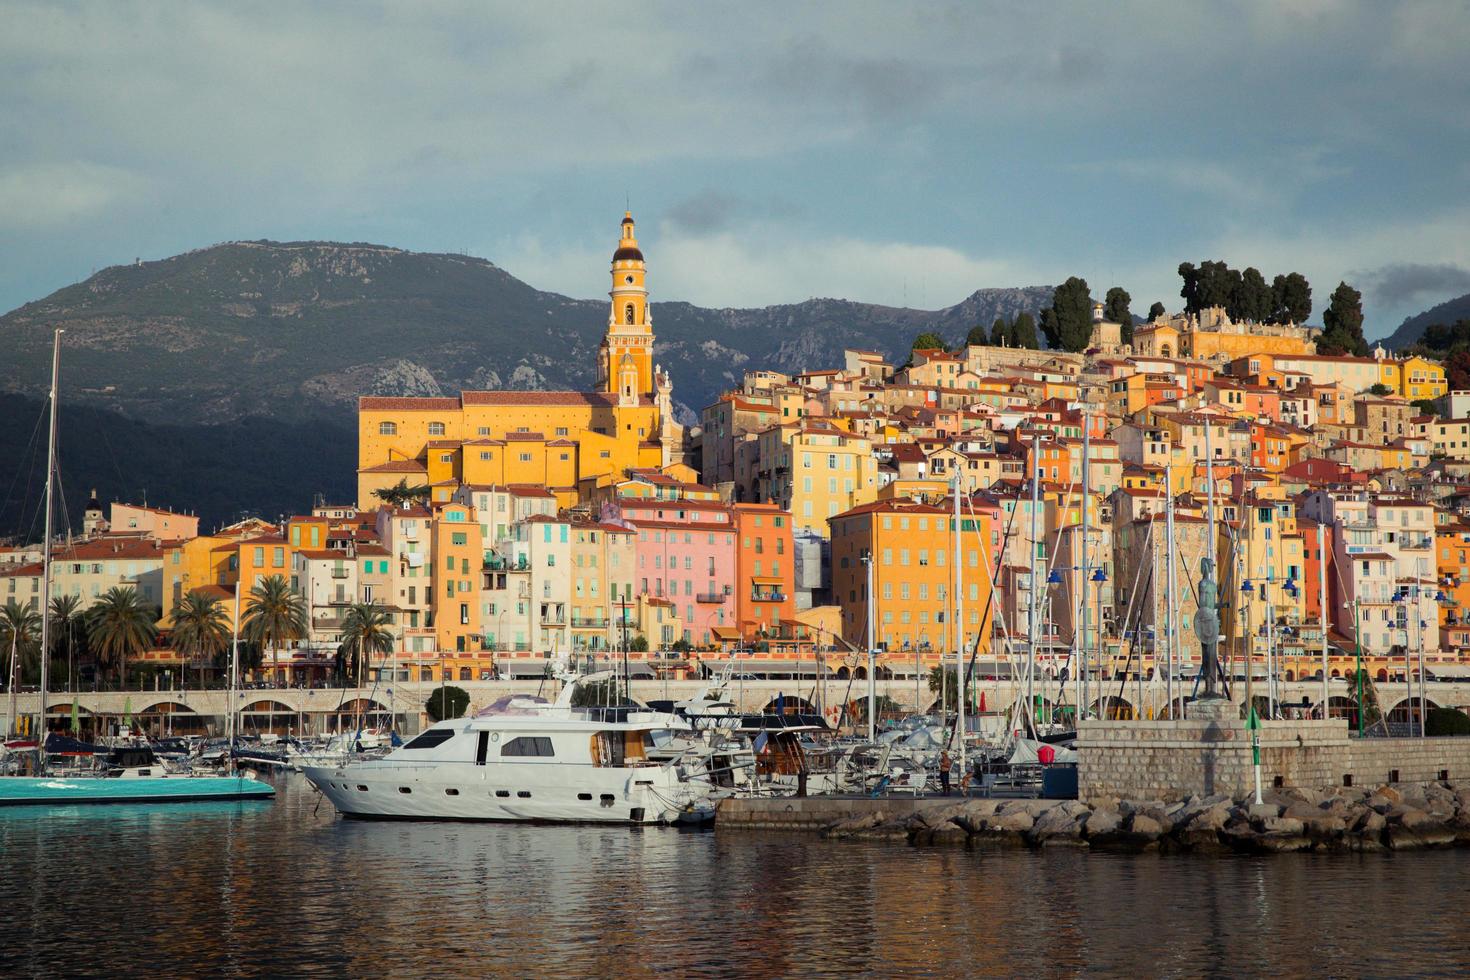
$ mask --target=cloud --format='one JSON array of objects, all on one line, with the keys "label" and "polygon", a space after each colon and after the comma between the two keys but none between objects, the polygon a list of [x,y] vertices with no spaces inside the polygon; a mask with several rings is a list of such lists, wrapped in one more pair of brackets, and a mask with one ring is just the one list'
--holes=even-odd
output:
[{"label": "cloud", "polygon": [[0,171],[0,212],[7,224],[37,230],[95,218],[120,205],[132,204],[147,191],[149,182],[137,175],[118,167],[86,162],[61,162],[21,166]]},{"label": "cloud", "polygon": [[674,203],[665,214],[666,221],[679,230],[695,234],[706,234],[725,229],[740,209],[742,201],[736,196],[709,188]]},{"label": "cloud", "polygon": [[[923,309],[939,309],[958,303],[978,288],[1049,281],[1049,272],[1009,260],[975,256],[955,248],[898,241],[877,241],[837,236],[806,237],[786,228],[766,226],[758,249],[748,235],[730,232],[694,235],[668,224],[658,236],[639,235],[647,259],[653,302],[680,300],[708,307],[752,307],[799,302],[815,297],[831,297]],[[610,247],[551,247],[538,239],[520,239],[486,251],[495,263],[534,286],[578,297],[601,296],[606,290]]]},{"label": "cloud", "polygon": [[1397,306],[1425,297],[1440,297],[1470,292],[1470,268],[1451,264],[1411,263],[1397,263],[1353,274],[1374,300],[1385,305]]}]

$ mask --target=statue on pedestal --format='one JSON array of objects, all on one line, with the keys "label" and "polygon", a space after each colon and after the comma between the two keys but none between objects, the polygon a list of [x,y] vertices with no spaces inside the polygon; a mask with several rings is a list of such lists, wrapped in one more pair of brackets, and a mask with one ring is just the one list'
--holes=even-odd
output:
[{"label": "statue on pedestal", "polygon": [[1205,685],[1201,700],[1216,699],[1223,697],[1216,687],[1219,671],[1218,650],[1220,627],[1218,604],[1218,590],[1213,559],[1207,556],[1201,558],[1198,588],[1198,607],[1194,620],[1196,633],[1201,645],[1201,659]]}]

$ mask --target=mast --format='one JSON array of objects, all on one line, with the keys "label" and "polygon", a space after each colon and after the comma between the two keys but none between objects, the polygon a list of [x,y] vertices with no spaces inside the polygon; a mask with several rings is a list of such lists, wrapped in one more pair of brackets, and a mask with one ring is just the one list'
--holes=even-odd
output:
[{"label": "mast", "polygon": [[[1089,578],[1089,545],[1090,521],[1088,508],[1090,500],[1090,415],[1084,407],[1083,413],[1084,431],[1082,469],[1081,532],[1081,561],[1080,610],[1081,628],[1082,694],[1084,699],[1090,694],[1090,676],[1086,666],[1088,662],[1088,642],[1089,620],[1088,598]],[[1101,621],[1098,625],[1099,654],[1101,649]],[[1099,717],[1103,717],[1103,706],[1099,699]],[[1083,710],[1085,704],[1079,700],[1079,711]]]},{"label": "mast", "polygon": [[1036,665],[1036,652],[1038,641],[1040,609],[1044,607],[1040,600],[1045,584],[1038,573],[1038,562],[1040,558],[1041,544],[1038,528],[1038,516],[1040,496],[1039,481],[1040,466],[1039,445],[1039,431],[1033,431],[1033,458],[1031,488],[1030,538],[1030,588],[1028,622],[1028,648],[1026,681],[1027,727],[1034,730],[1035,714],[1034,680]]},{"label": "mast", "polygon": [[1178,645],[1178,613],[1176,537],[1174,500],[1172,478],[1172,457],[1166,464],[1166,498],[1165,502],[1167,539],[1165,553],[1168,564],[1165,582],[1167,605],[1167,631],[1165,640],[1166,660],[1165,693],[1170,718],[1174,719],[1174,682],[1177,669],[1176,656]]},{"label": "mast", "polygon": [[232,760],[235,736],[235,691],[237,682],[241,584],[238,574],[234,590],[234,611],[232,627],[231,652],[227,694],[226,719],[227,750]]},{"label": "mast", "polygon": [[956,660],[958,685],[957,692],[957,729],[959,741],[960,774],[962,782],[966,771],[965,748],[965,706],[966,700],[965,677],[965,635],[963,629],[963,541],[961,531],[960,488],[960,471],[956,468],[953,480],[953,495],[954,527],[953,531],[954,603]]},{"label": "mast", "polygon": [[1319,623],[1321,627],[1321,675],[1322,721],[1329,719],[1329,651],[1327,627],[1327,584],[1325,564],[1325,525],[1319,520],[1317,524],[1317,535],[1319,574]]},{"label": "mast", "polygon": [[41,632],[38,754],[41,772],[44,772],[46,758],[45,754],[47,698],[49,666],[50,623],[49,606],[51,587],[51,550],[58,421],[59,350],[63,330],[58,328],[54,331],[52,371],[50,393],[50,409],[43,548],[43,576],[41,596]]}]

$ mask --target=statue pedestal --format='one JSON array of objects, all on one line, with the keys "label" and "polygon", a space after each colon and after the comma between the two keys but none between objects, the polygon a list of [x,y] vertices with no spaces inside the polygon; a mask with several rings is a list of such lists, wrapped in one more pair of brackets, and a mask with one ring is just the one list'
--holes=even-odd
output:
[{"label": "statue pedestal", "polygon": [[1191,721],[1240,722],[1240,707],[1228,698],[1199,699],[1190,702],[1185,705],[1185,718]]}]

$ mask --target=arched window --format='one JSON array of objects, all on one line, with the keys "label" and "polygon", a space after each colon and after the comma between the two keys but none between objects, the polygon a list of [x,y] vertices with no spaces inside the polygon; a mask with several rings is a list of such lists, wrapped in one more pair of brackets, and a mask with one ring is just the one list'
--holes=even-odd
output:
[{"label": "arched window", "polygon": [[635,309],[633,304],[628,304],[625,308],[625,325],[633,325],[635,322]]},{"label": "arched window", "polygon": [[397,434],[397,428],[396,423],[388,421],[380,422],[379,431],[380,435],[392,436]]}]

